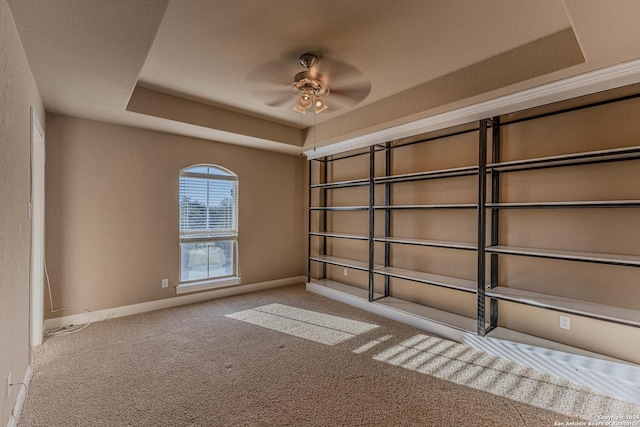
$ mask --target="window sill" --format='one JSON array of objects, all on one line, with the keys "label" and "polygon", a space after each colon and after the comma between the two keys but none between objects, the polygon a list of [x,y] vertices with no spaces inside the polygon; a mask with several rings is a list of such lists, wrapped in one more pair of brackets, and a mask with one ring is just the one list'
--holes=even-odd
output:
[{"label": "window sill", "polygon": [[241,284],[241,277],[237,276],[230,277],[226,277],[221,279],[216,279],[200,281],[196,282],[182,283],[176,286],[176,294],[181,294],[201,291],[225,287],[233,286]]}]

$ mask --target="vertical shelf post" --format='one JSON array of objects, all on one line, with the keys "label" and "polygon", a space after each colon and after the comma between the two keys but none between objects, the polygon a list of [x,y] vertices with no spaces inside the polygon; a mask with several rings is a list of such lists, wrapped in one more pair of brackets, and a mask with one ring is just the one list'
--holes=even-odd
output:
[{"label": "vertical shelf post", "polygon": [[[325,156],[322,161],[321,178],[321,182],[326,185],[327,179],[328,160]],[[327,220],[328,212],[326,209],[321,212],[322,218],[322,233],[327,232]],[[328,191],[326,187],[323,187],[321,196],[322,198],[322,207],[325,208],[327,207],[327,201]],[[323,235],[322,240],[322,255],[327,255],[327,237]],[[322,280],[327,279],[327,264],[323,262],[322,267]]]},{"label": "vertical shelf post", "polygon": [[[501,158],[500,154],[501,148],[500,144],[501,140],[500,117],[494,117],[492,121],[492,163],[499,163]],[[490,245],[493,246],[499,245],[499,209],[491,209],[491,230]],[[490,257],[491,280],[489,286],[493,288],[499,285],[499,258],[498,254],[492,253]],[[500,172],[492,169],[491,174],[492,185],[491,194],[491,203],[499,203],[500,199]],[[490,325],[491,329],[496,328],[498,323],[498,301],[492,297],[490,300]]]},{"label": "vertical shelf post", "polygon": [[[385,176],[391,176],[391,143],[387,142],[385,145]],[[391,210],[387,208],[385,212],[384,237],[390,237]],[[386,267],[390,266],[390,247],[391,245],[388,241],[384,243],[385,247],[384,256],[384,266]],[[384,202],[387,207],[391,205],[391,183],[387,182],[385,184],[385,200]],[[387,297],[390,295],[390,277],[386,275],[384,277],[384,296]]]},{"label": "vertical shelf post", "polygon": [[374,276],[373,272],[374,268],[374,233],[375,229],[374,224],[375,214],[374,210],[375,198],[375,184],[374,180],[375,176],[375,145],[371,145],[369,149],[370,170],[369,177],[369,205],[368,209],[369,217],[369,230],[368,237],[369,241],[368,272],[368,298],[369,302],[374,301]]},{"label": "vertical shelf post", "polygon": [[477,334],[484,337],[486,333],[485,320],[485,265],[486,215],[485,204],[486,206],[486,170],[487,148],[487,133],[488,119],[481,119],[479,125],[479,135],[478,188],[478,215],[477,264]]},{"label": "vertical shelf post", "polygon": [[307,237],[308,243],[307,271],[307,283],[311,283],[311,250],[312,246],[311,241],[312,212],[311,208],[312,206],[312,165],[313,161],[309,159],[308,164],[308,211],[307,209],[308,217],[308,233]]}]

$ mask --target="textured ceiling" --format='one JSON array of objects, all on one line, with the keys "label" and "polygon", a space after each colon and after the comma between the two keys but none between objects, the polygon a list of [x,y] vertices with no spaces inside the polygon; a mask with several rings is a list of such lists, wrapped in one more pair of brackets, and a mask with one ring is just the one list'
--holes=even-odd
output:
[{"label": "textured ceiling", "polygon": [[[299,129],[317,124],[315,134],[320,144],[366,132],[640,57],[640,1],[624,0],[613,2],[577,0],[453,0],[349,0],[298,1],[288,0],[135,0],[7,0],[47,111],[297,154],[305,138]],[[305,51],[313,51],[355,67],[371,82],[371,93],[355,106],[331,105],[331,94],[327,99],[330,108],[316,117],[310,113],[302,117],[291,109],[293,102],[279,107],[268,106],[251,93],[252,81],[247,76],[255,69],[278,60],[292,77],[300,68],[296,58]]]},{"label": "textured ceiling", "polygon": [[[189,2],[186,8],[182,2],[171,2],[140,75],[140,83],[241,110],[276,118],[294,125],[299,124],[299,115],[292,110],[293,102],[282,108],[267,107],[249,93],[246,77],[254,68],[271,61],[280,61],[290,69],[289,79],[282,83],[291,83],[296,72],[304,70],[297,62],[297,58],[306,51],[315,51],[358,67],[372,83],[371,93],[361,105],[371,103],[509,50],[570,27],[569,20],[560,1],[546,0],[531,2],[458,0],[454,2],[415,0],[390,1],[356,0],[325,0],[318,2],[283,0],[268,3],[263,0],[243,1],[218,1],[203,0]],[[317,118],[323,121],[345,112],[330,109]],[[533,19],[540,25],[526,25]]]}]

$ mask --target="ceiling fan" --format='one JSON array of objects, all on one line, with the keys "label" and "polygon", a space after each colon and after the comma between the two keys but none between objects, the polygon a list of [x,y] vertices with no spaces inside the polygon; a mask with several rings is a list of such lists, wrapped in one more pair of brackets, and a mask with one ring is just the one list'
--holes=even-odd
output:
[{"label": "ceiling fan", "polygon": [[323,58],[318,54],[309,52],[301,55],[297,63],[305,69],[296,73],[291,63],[280,61],[274,61],[259,66],[250,73],[246,79],[252,83],[250,91],[268,106],[277,107],[292,105],[294,110],[301,114],[305,114],[306,110],[312,108],[315,113],[319,113],[327,109],[336,110],[344,106],[354,106],[366,98],[370,92],[371,85],[362,72],[355,67],[341,61],[329,58]]}]

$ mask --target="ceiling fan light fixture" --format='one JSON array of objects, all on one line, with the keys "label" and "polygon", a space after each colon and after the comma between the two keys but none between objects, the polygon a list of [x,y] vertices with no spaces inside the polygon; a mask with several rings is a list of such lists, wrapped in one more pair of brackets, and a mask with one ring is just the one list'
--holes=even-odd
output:
[{"label": "ceiling fan light fixture", "polygon": [[306,112],[306,108],[300,107],[299,102],[298,103],[297,102],[293,108],[293,110],[301,114],[305,114]]},{"label": "ceiling fan light fixture", "polygon": [[320,113],[328,108],[327,104],[324,101],[319,94],[312,90],[305,88],[307,89],[300,90],[298,98],[296,103],[293,109],[298,112],[304,115],[307,109],[313,106],[316,113]]},{"label": "ceiling fan light fixture", "polygon": [[311,107],[314,103],[315,98],[313,93],[307,90],[301,92],[293,109],[298,112],[302,114],[306,114],[306,109]]},{"label": "ceiling fan light fixture", "polygon": [[305,109],[310,107],[312,105],[313,101],[313,95],[307,94],[309,93],[305,93],[301,94],[298,100],[298,104],[300,107]]},{"label": "ceiling fan light fixture", "polygon": [[316,68],[318,61],[318,56],[311,54],[305,54],[300,57],[300,64],[304,66],[307,70],[300,72],[295,76],[294,81],[291,87],[291,92],[298,97],[297,102],[293,109],[301,114],[305,114],[305,110],[313,105],[314,109],[316,113],[322,112],[328,108],[321,98],[328,95],[330,91],[329,87],[325,84],[323,75],[318,72]]},{"label": "ceiling fan light fixture", "polygon": [[315,113],[319,113],[327,109],[328,107],[324,101],[320,98],[316,98],[314,102],[314,105]]}]

